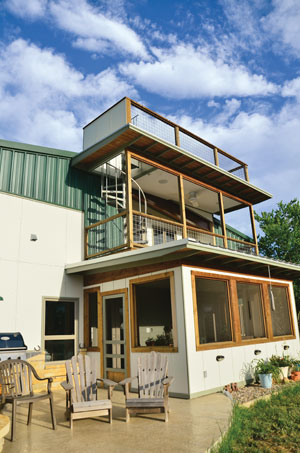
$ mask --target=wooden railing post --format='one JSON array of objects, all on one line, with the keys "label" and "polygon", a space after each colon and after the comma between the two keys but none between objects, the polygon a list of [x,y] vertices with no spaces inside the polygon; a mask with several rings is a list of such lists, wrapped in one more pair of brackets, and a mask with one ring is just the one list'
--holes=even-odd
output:
[{"label": "wooden railing post", "polygon": [[132,200],[132,189],[131,166],[131,153],[127,150],[125,150],[126,160],[126,199],[127,221],[127,241],[129,249],[133,248],[133,223]]},{"label": "wooden railing post", "polygon": [[126,123],[130,123],[131,121],[131,103],[130,99],[126,97]]},{"label": "wooden railing post", "polygon": [[179,195],[180,205],[181,223],[183,224],[182,235],[183,238],[187,238],[187,229],[186,218],[185,203],[184,194],[183,179],[182,175],[179,175],[178,178],[178,183]]},{"label": "wooden railing post", "polygon": [[223,196],[223,195],[220,191],[218,194],[219,199],[220,213],[222,228],[222,230],[224,238],[224,247],[227,248],[228,248],[228,244],[226,227],[224,211]]},{"label": "wooden railing post", "polygon": [[180,140],[179,131],[179,127],[177,126],[175,126],[175,143],[179,148],[180,146]]},{"label": "wooden railing post", "polygon": [[245,164],[244,167],[245,179],[248,183],[249,181],[249,176],[248,169],[248,165]]},{"label": "wooden railing post", "polygon": [[251,222],[253,238],[255,242],[255,247],[256,255],[259,255],[259,250],[258,246],[256,230],[255,221],[253,206],[249,206],[249,207]]},{"label": "wooden railing post", "polygon": [[214,147],[214,157],[215,165],[218,166],[219,166],[219,160],[218,151],[216,147]]}]

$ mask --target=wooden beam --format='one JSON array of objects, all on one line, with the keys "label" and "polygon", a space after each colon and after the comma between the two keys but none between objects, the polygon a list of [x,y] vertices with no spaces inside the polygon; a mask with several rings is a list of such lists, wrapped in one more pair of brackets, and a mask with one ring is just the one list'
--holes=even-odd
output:
[{"label": "wooden beam", "polygon": [[224,238],[224,247],[227,248],[228,248],[227,235],[225,219],[224,210],[223,198],[223,194],[220,192],[218,193],[219,203],[219,207],[220,215],[221,219],[222,231]]},{"label": "wooden beam", "polygon": [[177,126],[175,126],[175,143],[179,148],[180,146],[180,140],[179,131],[179,127]]},{"label": "wooden beam", "polygon": [[213,152],[214,150],[214,155],[215,165],[218,166],[219,166],[219,160],[218,151],[216,147],[214,147]]},{"label": "wooden beam", "polygon": [[256,255],[259,255],[259,251],[258,247],[257,238],[255,222],[253,207],[252,205],[249,207],[251,222],[253,237],[255,244]]},{"label": "wooden beam", "polygon": [[133,248],[133,224],[132,201],[132,188],[131,165],[131,153],[127,150],[125,151],[126,159],[126,199],[127,221],[127,240],[128,246],[129,248]]},{"label": "wooden beam", "polygon": [[187,229],[186,218],[185,203],[184,194],[183,179],[182,175],[179,175],[178,178],[178,186],[179,194],[180,206],[181,222],[183,225],[182,233],[183,238],[187,238]]}]

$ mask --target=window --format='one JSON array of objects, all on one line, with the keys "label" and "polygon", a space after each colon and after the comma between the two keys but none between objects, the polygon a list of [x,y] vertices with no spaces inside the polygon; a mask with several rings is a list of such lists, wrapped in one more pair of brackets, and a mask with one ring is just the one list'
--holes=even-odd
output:
[{"label": "window", "polygon": [[99,293],[98,289],[94,289],[90,290],[85,290],[85,303],[84,312],[85,323],[84,342],[86,347],[91,350],[96,349],[97,351],[99,347],[98,328],[98,304],[99,296],[98,298]]},{"label": "window", "polygon": [[273,333],[274,336],[292,335],[291,323],[289,310],[288,291],[287,287],[281,287],[272,285],[272,289],[269,285],[269,290],[271,310]]},{"label": "window", "polygon": [[237,282],[238,301],[239,309],[241,336],[243,340],[249,339],[265,337],[265,331],[261,293],[261,285],[258,284]]},{"label": "window", "polygon": [[226,281],[202,278],[196,277],[195,282],[196,301],[197,309],[196,329],[198,337],[198,343],[203,344],[230,341],[232,341],[231,325],[228,298],[228,285]]},{"label": "window", "polygon": [[144,348],[153,347],[158,348],[163,347],[172,348],[177,346],[175,320],[175,311],[174,302],[172,296],[173,274],[169,273],[156,276],[148,277],[130,282],[131,288],[132,313],[134,314],[132,337],[132,345],[136,348]]},{"label": "window", "polygon": [[44,303],[45,322],[44,327],[44,339],[45,361],[60,361],[69,359],[77,352],[76,348],[77,328],[77,306],[75,300],[52,300],[46,299]]}]

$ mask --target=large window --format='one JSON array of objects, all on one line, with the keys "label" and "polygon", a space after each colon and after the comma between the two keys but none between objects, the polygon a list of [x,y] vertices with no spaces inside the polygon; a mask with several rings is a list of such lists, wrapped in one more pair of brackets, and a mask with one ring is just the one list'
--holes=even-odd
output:
[{"label": "large window", "polygon": [[289,298],[289,284],[275,284],[271,287],[268,281],[259,278],[253,279],[234,276],[233,274],[222,275],[214,272],[192,271],[193,302],[196,346],[197,350],[213,349],[232,346],[240,346],[244,344],[251,344],[295,338]]},{"label": "large window", "polygon": [[265,337],[265,331],[263,311],[262,306],[261,289],[261,285],[258,284],[237,282],[238,301],[241,333],[242,339],[248,339]]},{"label": "large window", "polygon": [[173,274],[168,273],[131,281],[131,296],[133,318],[132,333],[132,345],[136,348],[165,348],[172,349],[177,346],[176,335],[175,309],[173,297],[172,296]]},{"label": "large window", "polygon": [[98,318],[98,309],[99,293],[98,289],[85,290],[85,300],[84,315],[85,323],[84,342],[86,347],[91,350],[95,349],[98,350],[99,346]]},{"label": "large window", "polygon": [[44,328],[44,339],[45,361],[60,361],[69,359],[77,352],[76,348],[77,328],[77,310],[76,301],[72,300],[51,300],[45,299],[44,304],[45,321]]},{"label": "large window", "polygon": [[228,298],[228,286],[227,281],[201,278],[196,277],[195,285],[197,310],[198,315],[197,322],[198,326],[199,342],[201,344],[223,342],[232,340],[230,316]]},{"label": "large window", "polygon": [[288,295],[287,288],[285,287],[273,286],[269,288],[270,302],[271,308],[271,312],[273,332],[274,336],[292,335],[292,330],[290,317]]}]

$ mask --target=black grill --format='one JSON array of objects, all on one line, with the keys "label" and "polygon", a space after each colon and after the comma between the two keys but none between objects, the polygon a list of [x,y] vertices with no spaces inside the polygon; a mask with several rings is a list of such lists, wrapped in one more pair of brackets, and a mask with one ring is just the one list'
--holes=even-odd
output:
[{"label": "black grill", "polygon": [[19,332],[12,332],[8,333],[0,333],[0,361],[11,359],[18,359],[26,360],[26,353],[27,347],[24,342],[23,335]]}]

